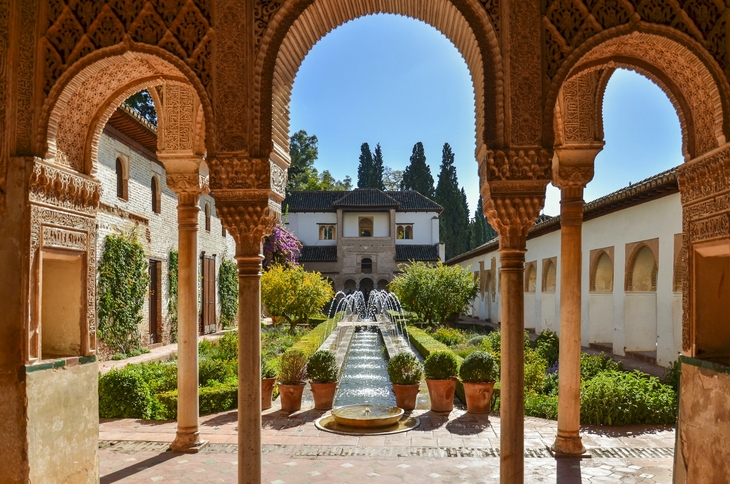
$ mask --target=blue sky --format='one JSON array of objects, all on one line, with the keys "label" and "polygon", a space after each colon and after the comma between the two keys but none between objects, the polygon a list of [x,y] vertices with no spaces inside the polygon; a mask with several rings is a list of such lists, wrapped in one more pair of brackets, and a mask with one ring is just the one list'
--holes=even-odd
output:
[{"label": "blue sky", "polygon": [[[338,180],[350,175],[355,183],[361,143],[368,142],[373,150],[377,142],[381,144],[386,165],[401,170],[407,166],[413,145],[419,141],[424,143],[427,161],[436,182],[444,143],[448,141],[454,152],[459,182],[466,190],[472,215],[479,195],[477,169],[475,158],[475,121],[473,88],[467,67],[454,45],[433,27],[418,21],[394,15],[377,15],[360,18],[337,28],[315,45],[303,62],[295,80],[291,101],[291,133],[303,129],[319,138],[319,158],[315,166],[320,170],[329,170]],[[664,93],[648,79],[628,71],[617,71],[609,82],[604,102],[604,126],[606,146],[596,159],[596,175],[586,190],[585,199],[589,201],[682,163],[680,127],[677,115]],[[555,216],[559,211],[559,191],[549,184],[545,213]]]}]

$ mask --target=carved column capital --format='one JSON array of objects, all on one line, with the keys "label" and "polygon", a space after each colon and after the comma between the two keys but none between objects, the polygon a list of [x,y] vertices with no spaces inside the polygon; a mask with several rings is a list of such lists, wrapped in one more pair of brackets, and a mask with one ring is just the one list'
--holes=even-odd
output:
[{"label": "carved column capital", "polygon": [[550,180],[552,166],[551,162],[552,154],[541,147],[518,147],[499,150],[487,150],[479,161],[479,172],[481,186],[498,181],[531,181]]},{"label": "carved column capital", "polygon": [[490,224],[499,233],[500,251],[508,249],[525,251],[526,245],[526,240],[528,232],[535,222],[544,205],[545,199],[545,190],[548,180],[516,182],[493,182],[483,187],[482,194],[485,202],[484,207],[484,212]]},{"label": "carved column capital", "polygon": [[210,192],[209,185],[209,178],[198,173],[168,173],[166,176],[167,186],[178,195],[178,201],[179,205],[197,204],[199,197]]},{"label": "carved column capital", "polygon": [[277,202],[264,198],[258,198],[240,199],[231,197],[239,194],[214,191],[213,195],[216,199],[216,211],[224,226],[234,239],[237,247],[236,254],[237,259],[256,257],[260,257],[262,239],[271,233],[280,217],[280,206]]},{"label": "carved column capital", "polygon": [[237,191],[246,196],[244,192],[250,194],[254,192],[276,199],[280,202],[284,199],[287,180],[286,162],[275,156],[273,161],[268,157],[253,157],[244,152],[238,153],[220,153],[210,159],[209,164],[211,175],[211,188],[215,191],[223,190],[228,191]]}]

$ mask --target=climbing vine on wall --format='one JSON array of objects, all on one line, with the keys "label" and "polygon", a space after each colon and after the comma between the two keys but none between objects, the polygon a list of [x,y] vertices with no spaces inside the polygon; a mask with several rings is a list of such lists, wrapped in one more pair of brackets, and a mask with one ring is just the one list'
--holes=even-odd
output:
[{"label": "climbing vine on wall", "polygon": [[171,342],[177,342],[178,324],[178,252],[175,250],[170,250],[168,260],[168,311],[170,338]]},{"label": "climbing vine on wall", "polygon": [[233,261],[228,260],[224,258],[221,263],[218,282],[218,289],[221,311],[220,320],[224,327],[227,326],[235,325],[238,308],[238,271],[237,264]]},{"label": "climbing vine on wall", "polygon": [[142,320],[142,310],[149,285],[148,263],[143,248],[137,240],[136,235],[125,236],[109,235],[105,238],[103,253],[99,266],[99,280],[98,289],[99,295],[98,314],[99,318],[98,331],[100,338],[120,353],[127,354],[140,348],[140,335],[138,326]]}]

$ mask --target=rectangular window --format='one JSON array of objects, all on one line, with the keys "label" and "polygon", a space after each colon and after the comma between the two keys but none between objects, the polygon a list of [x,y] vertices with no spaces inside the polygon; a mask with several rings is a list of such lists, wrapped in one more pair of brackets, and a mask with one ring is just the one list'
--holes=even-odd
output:
[{"label": "rectangular window", "polygon": [[360,237],[373,237],[373,217],[359,217],[358,222],[358,232]]}]

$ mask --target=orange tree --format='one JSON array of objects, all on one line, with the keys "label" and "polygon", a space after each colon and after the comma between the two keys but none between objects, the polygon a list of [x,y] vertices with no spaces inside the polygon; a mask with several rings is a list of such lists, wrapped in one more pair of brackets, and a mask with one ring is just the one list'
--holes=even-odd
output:
[{"label": "orange tree", "polygon": [[270,315],[284,318],[289,323],[292,334],[297,324],[308,321],[310,317],[320,312],[324,305],[332,299],[334,293],[329,283],[317,272],[307,272],[300,266],[293,266],[287,267],[276,265],[263,273],[261,280],[261,297],[262,303]]}]

